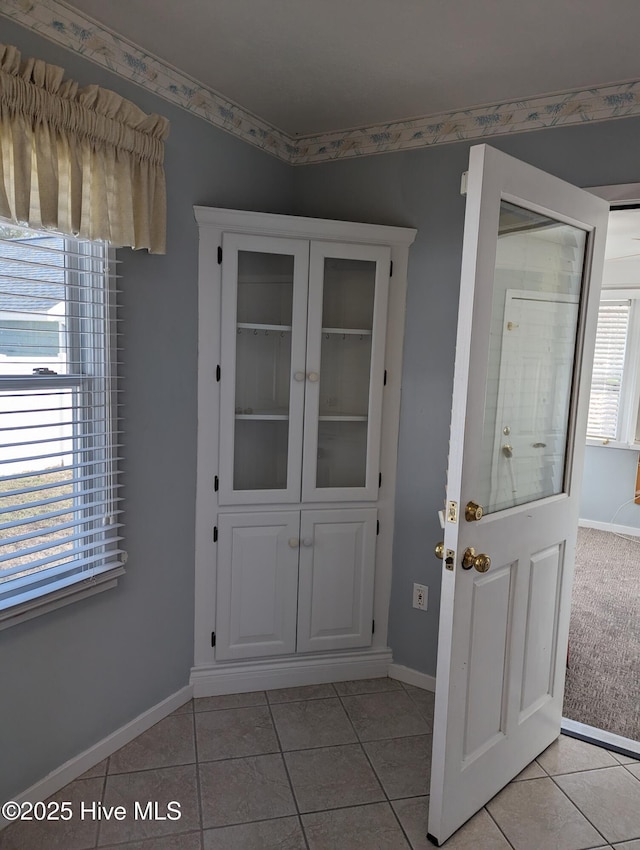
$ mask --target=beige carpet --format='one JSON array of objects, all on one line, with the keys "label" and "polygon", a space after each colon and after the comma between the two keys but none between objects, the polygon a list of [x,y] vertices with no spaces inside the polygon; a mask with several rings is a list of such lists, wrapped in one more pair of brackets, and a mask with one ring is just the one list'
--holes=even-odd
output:
[{"label": "beige carpet", "polygon": [[636,543],[596,529],[579,528],[570,631],[570,657],[565,690],[564,716],[574,720],[636,740],[640,739],[640,537]]}]

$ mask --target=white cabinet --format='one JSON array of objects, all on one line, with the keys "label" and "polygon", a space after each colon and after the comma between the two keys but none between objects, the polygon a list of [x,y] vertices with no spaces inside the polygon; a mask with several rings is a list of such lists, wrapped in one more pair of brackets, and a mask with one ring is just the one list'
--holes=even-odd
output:
[{"label": "white cabinet", "polygon": [[375,508],[340,510],[271,511],[222,514],[219,519],[219,559],[218,564],[216,658],[220,660],[282,655],[296,652],[323,651],[368,646],[371,642],[377,512]]},{"label": "white cabinet", "polygon": [[197,207],[195,211],[200,230],[198,371],[198,475],[196,513],[196,588],[194,690],[199,695],[300,683],[332,680],[338,665],[347,678],[384,674],[392,655],[385,642],[389,599],[407,252],[416,232],[400,228]]}]

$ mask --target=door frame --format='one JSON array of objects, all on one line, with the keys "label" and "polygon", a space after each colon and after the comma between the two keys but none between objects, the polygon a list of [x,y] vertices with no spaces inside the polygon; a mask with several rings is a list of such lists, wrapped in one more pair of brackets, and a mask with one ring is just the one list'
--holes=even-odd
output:
[{"label": "door frame", "polygon": [[[561,726],[562,733],[568,736],[576,738],[630,757],[640,758],[640,741],[635,741],[605,730],[572,720],[563,716]],[[610,206],[621,207],[640,204],[640,183],[626,183],[589,187],[585,187],[587,191],[610,202]]]}]

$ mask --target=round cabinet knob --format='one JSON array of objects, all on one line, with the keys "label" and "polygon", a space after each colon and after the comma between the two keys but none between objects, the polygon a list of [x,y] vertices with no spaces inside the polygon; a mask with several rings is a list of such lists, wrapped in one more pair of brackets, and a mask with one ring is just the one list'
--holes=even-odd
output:
[{"label": "round cabinet knob", "polygon": [[301,371],[296,371],[294,374],[294,380],[298,382],[299,382],[303,381],[305,377],[305,373]]},{"label": "round cabinet knob", "polygon": [[307,376],[309,381],[313,383],[318,382],[319,378],[319,374],[316,372],[309,372]]},{"label": "round cabinet knob", "polygon": [[299,539],[295,537],[291,537],[293,538],[289,538],[288,544],[291,548],[295,548],[294,549],[299,547]]},{"label": "round cabinet knob", "polygon": [[311,547],[313,544],[313,540],[310,538],[304,538],[302,542],[304,547]]},{"label": "round cabinet knob", "polygon": [[438,560],[442,560],[444,556],[444,542],[439,542],[435,547],[434,551],[435,555]]}]

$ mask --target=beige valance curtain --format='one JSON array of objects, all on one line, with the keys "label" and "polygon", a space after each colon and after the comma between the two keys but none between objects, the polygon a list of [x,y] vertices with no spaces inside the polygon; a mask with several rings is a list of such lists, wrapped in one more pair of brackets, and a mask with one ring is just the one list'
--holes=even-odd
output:
[{"label": "beige valance curtain", "polygon": [[166,193],[163,163],[164,143],[169,127],[167,119],[155,114],[148,115],[131,102],[111,91],[95,86],[80,89],[75,81],[63,79],[64,69],[35,59],[22,60],[16,47],[0,45],[0,216],[38,228],[49,228],[84,238],[108,240],[112,245],[147,249],[154,253],[164,253],[166,230]]}]

